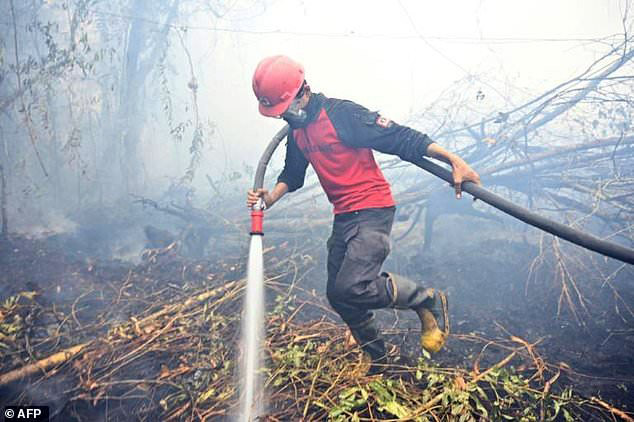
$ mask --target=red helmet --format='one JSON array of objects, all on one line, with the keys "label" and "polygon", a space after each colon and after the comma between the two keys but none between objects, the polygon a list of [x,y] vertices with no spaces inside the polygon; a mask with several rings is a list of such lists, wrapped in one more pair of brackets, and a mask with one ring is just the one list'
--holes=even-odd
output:
[{"label": "red helmet", "polygon": [[302,65],[283,55],[278,55],[263,59],[258,65],[254,73],[252,82],[253,90],[259,102],[259,110],[262,115],[270,117],[275,117],[279,116],[285,112],[299,91],[304,81],[304,69]]}]

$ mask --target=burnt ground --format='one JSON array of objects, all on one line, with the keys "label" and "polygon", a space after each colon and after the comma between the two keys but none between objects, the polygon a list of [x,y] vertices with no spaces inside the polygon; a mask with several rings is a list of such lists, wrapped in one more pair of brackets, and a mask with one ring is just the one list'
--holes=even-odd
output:
[{"label": "burnt ground", "polygon": [[[439,222],[436,233],[456,233],[452,237],[434,236],[435,246],[425,253],[409,245],[402,245],[405,249],[410,248],[415,252],[406,257],[397,256],[386,265],[448,291],[453,335],[445,352],[435,357],[445,365],[471,365],[481,346],[459,336],[474,334],[490,339],[508,339],[512,334],[530,343],[538,342],[537,351],[545,361],[556,365],[562,363],[570,367],[561,381],[573,385],[576,391],[586,397],[599,396],[629,411],[634,411],[634,316],[628,311],[634,308],[634,268],[584,251],[573,245],[561,245],[561,251],[565,256],[566,268],[573,279],[565,282],[572,298],[575,314],[565,301],[560,302],[562,283],[548,243],[553,237],[545,237],[541,254],[534,237],[541,235],[535,230],[516,229],[502,225],[492,225],[477,218],[471,221],[448,217]],[[620,269],[615,277],[609,281],[614,290],[605,282],[606,276]],[[541,265],[531,266],[540,255],[543,259]],[[579,294],[574,293],[575,285]]]},{"label": "burnt ground", "polygon": [[[438,220],[432,247],[427,250],[421,249],[422,238],[414,235],[394,244],[384,268],[444,290],[448,294],[452,335],[444,351],[433,357],[440,365],[471,368],[483,345],[473,337],[507,342],[511,336],[516,336],[531,344],[536,343],[538,353],[548,363],[572,368],[560,377],[561,385],[572,385],[577,392],[586,397],[596,396],[605,399],[623,409],[634,412],[634,315],[628,310],[634,310],[634,268],[583,250],[573,245],[561,245],[572,280],[565,283],[569,290],[578,289],[579,294],[571,292],[573,308],[560,300],[562,284],[552,250],[548,246],[552,236],[544,237],[542,253],[537,243],[539,231],[515,225],[494,224],[482,219],[469,219],[447,216]],[[379,310],[378,315],[385,333],[402,354],[414,359],[421,355],[417,341],[418,320],[410,312]],[[320,257],[311,287],[323,291],[325,257],[325,252]],[[503,358],[506,350],[492,347],[483,361],[492,364]],[[605,276],[617,272],[615,277],[609,280],[614,290],[605,282]],[[395,238],[404,229],[396,225],[393,234]]]},{"label": "burnt ground", "polygon": [[[511,234],[502,227],[476,229],[467,224],[464,228],[464,239],[442,235],[435,237],[433,248],[426,253],[421,250],[415,237],[395,244],[385,268],[418,279],[445,290],[449,295],[452,335],[445,350],[433,358],[442,366],[472,368],[483,347],[482,339],[494,340],[479,365],[485,367],[503,358],[507,351],[502,347],[513,335],[536,346],[535,350],[546,363],[563,369],[557,386],[572,385],[576,393],[588,398],[595,396],[625,411],[634,411],[634,319],[626,307],[634,307],[634,273],[630,267],[622,269],[606,282],[605,276],[620,268],[620,264],[579,253],[575,248],[565,248],[574,285],[557,277],[557,263],[546,248],[542,253],[533,241],[525,242],[535,233],[515,232]],[[195,274],[222,274],[226,280],[243,277],[247,242],[224,253],[220,246],[210,259],[189,263],[179,279],[175,279],[167,259],[161,269],[123,261],[94,257],[55,239],[33,240],[21,237],[11,237],[0,244],[0,303],[22,292],[36,292],[36,299],[43,307],[70,308],[78,326],[88,329],[94,320],[108,318],[113,322],[123,321],[149,305],[140,301],[119,309],[103,308],[104,304],[121,294],[120,286],[133,269],[140,270],[152,285],[131,287],[156,291],[157,297],[185,283],[205,282]],[[326,230],[311,239],[268,236],[265,241],[267,246],[275,246],[279,261],[287,254],[299,255],[306,265],[294,279],[304,292],[315,290],[317,301],[327,307],[323,292]],[[41,395],[56,405],[58,420],[81,420],[76,412],[94,417],[105,414],[103,406],[68,407],[65,397],[54,393],[67,387],[68,380],[31,387],[20,385],[1,390],[2,402],[20,397],[35,400]],[[388,340],[398,347],[399,353],[413,360],[420,356],[416,338],[417,322],[407,313],[382,310],[377,312]],[[54,315],[30,315],[25,323],[31,336],[39,339],[53,334]],[[30,345],[31,351],[43,357],[83,340],[80,329],[73,341],[66,339]],[[571,293],[575,316],[569,304],[559,301],[563,285],[580,290],[576,296]],[[441,233],[460,233],[460,223],[449,220],[440,222],[437,229]],[[308,321],[321,318],[325,310],[315,307],[303,310],[299,318]],[[534,258],[544,256],[543,264],[531,269]],[[10,352],[3,358],[3,365],[14,362]],[[106,332],[106,327],[90,332]]]}]

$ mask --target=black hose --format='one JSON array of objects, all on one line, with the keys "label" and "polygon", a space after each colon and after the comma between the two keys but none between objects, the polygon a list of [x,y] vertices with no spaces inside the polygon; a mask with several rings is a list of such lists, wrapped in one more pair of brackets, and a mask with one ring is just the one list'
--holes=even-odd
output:
[{"label": "black hose", "polygon": [[[595,236],[570,227],[547,218],[509,201],[472,182],[463,182],[462,190],[498,209],[524,222],[585,248],[630,264],[634,264],[634,250],[618,244],[601,239]],[[262,187],[267,166],[274,152],[284,137],[288,134],[289,126],[285,125],[273,138],[260,158],[256,172],[254,184],[254,191]],[[420,158],[416,165],[453,185],[452,173],[447,169],[424,158]]]},{"label": "black hose", "polygon": [[[595,236],[570,227],[547,218],[515,204],[471,182],[463,182],[462,190],[506,213],[524,222],[585,248],[630,264],[634,264],[634,250],[618,244],[601,239]],[[416,165],[453,185],[452,172],[426,159],[421,158]]]},{"label": "black hose", "polygon": [[277,147],[284,137],[288,134],[289,127],[287,123],[273,138],[263,153],[259,161],[255,176],[254,187],[254,191],[263,187],[264,178],[267,166],[273,154]]}]

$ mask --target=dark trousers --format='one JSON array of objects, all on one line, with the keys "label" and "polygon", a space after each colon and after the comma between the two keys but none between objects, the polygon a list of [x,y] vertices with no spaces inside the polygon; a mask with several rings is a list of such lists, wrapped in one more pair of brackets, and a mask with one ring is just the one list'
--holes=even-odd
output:
[{"label": "dark trousers", "polygon": [[391,299],[389,295],[386,276],[380,275],[380,268],[390,252],[389,238],[395,213],[395,207],[374,208],[336,215],[334,219],[332,233],[327,243],[328,253],[327,270],[328,274],[327,289],[327,297],[331,305],[346,323],[351,327],[362,325],[373,317],[371,309],[385,308],[390,305]]}]

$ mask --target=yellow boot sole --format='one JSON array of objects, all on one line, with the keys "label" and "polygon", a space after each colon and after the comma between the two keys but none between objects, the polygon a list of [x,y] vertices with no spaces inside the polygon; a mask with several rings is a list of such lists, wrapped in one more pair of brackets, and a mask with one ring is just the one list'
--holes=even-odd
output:
[{"label": "yellow boot sole", "polygon": [[427,351],[432,353],[436,353],[440,351],[444,345],[446,340],[446,335],[437,326],[430,330],[423,332],[420,339],[421,345]]},{"label": "yellow boot sole", "polygon": [[444,324],[444,331],[438,327],[438,322],[430,310],[426,309],[422,310],[421,320],[422,324],[422,329],[420,342],[422,347],[429,352],[436,353],[440,351],[444,345],[449,333],[448,308],[445,294],[440,293],[441,307],[442,305]]}]

